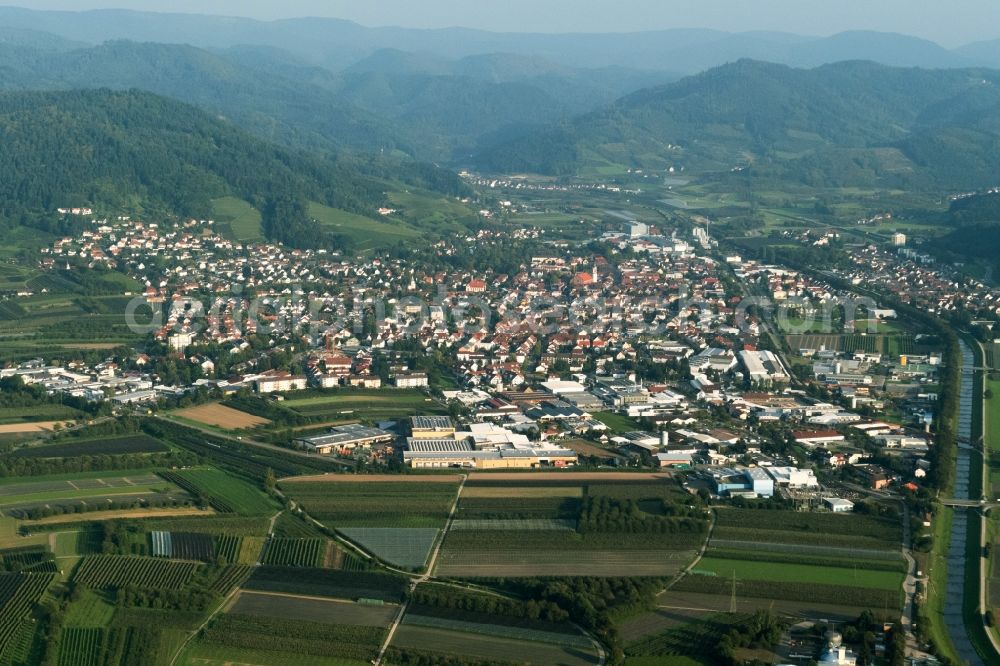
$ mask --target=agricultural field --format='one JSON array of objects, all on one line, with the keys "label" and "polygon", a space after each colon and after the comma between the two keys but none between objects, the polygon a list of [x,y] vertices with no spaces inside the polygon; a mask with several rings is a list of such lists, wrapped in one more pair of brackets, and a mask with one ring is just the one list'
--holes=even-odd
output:
[{"label": "agricultural field", "polygon": [[342,534],[368,552],[391,564],[416,570],[424,567],[439,533],[438,528],[371,528],[353,527],[338,529]]},{"label": "agricultural field", "polygon": [[238,242],[256,242],[264,239],[261,223],[261,214],[246,201],[233,197],[222,197],[211,201],[213,217],[216,223],[218,232],[224,236]]},{"label": "agricultural field", "polygon": [[155,558],[112,556],[84,557],[73,577],[74,581],[93,589],[117,588],[129,586],[174,589],[180,588],[189,582],[198,565],[190,562],[180,562]]},{"label": "agricultural field", "polygon": [[[668,504],[687,501],[681,488],[668,475],[606,475],[598,473],[550,474],[544,479],[525,474],[471,474],[459,499],[455,521],[445,538],[435,573],[459,577],[614,576],[628,570],[634,576],[669,576],[688,564],[704,540],[705,518],[703,513],[675,520],[663,510]],[[634,505],[639,511],[626,523],[605,520],[605,512],[615,513]]]},{"label": "agricultural field", "polygon": [[6,653],[10,643],[18,638],[21,622],[33,608],[55,576],[50,573],[0,573],[0,654]]},{"label": "agricultural field", "polygon": [[41,405],[33,405],[29,407],[6,407],[0,408],[0,425],[45,422],[64,422],[86,417],[84,413],[67,406],[58,404],[45,404]]},{"label": "agricultural field", "polygon": [[490,625],[479,627],[474,631],[469,630],[470,623],[463,623],[461,629],[427,626],[429,623],[408,615],[393,637],[391,647],[401,653],[431,654],[457,656],[475,660],[499,660],[512,663],[577,666],[601,663],[593,647],[570,646],[536,640],[527,639],[512,635],[496,636],[488,633],[491,629]]},{"label": "agricultural field", "polygon": [[220,428],[226,430],[245,430],[267,425],[271,423],[268,419],[257,416],[217,403],[209,403],[174,411],[173,415],[201,424]]},{"label": "agricultural field", "polygon": [[398,419],[418,414],[431,415],[444,413],[444,409],[420,391],[405,389],[340,389],[325,394],[299,398],[291,397],[281,402],[282,406],[306,418],[318,420],[357,418],[373,420]]},{"label": "agricultural field", "polygon": [[330,476],[331,481],[323,481],[284,479],[279,484],[282,492],[295,501],[312,517],[329,527],[339,529],[347,527],[372,528],[443,528],[458,489],[459,476],[419,477],[424,482],[365,481],[363,476]]},{"label": "agricultural field", "polygon": [[73,507],[91,510],[110,503],[135,502],[152,499],[188,502],[192,498],[179,488],[155,474],[137,472],[128,476],[112,476],[105,473],[84,473],[72,475],[55,475],[36,480],[6,479],[0,483],[0,509],[6,514],[25,518],[39,510],[55,507],[72,511]]},{"label": "agricultural field", "polygon": [[150,535],[151,554],[155,557],[209,562],[215,559],[216,552],[215,543],[210,535],[201,533],[153,531]]},{"label": "agricultural field", "polygon": [[44,458],[107,455],[158,453],[169,450],[165,444],[154,438],[144,434],[137,434],[95,439],[78,440],[76,439],[50,444],[20,448],[14,451],[13,456],[19,457]]},{"label": "agricultural field", "polygon": [[0,424],[0,434],[18,434],[51,432],[59,427],[66,425],[66,421],[39,421],[37,422],[19,422]]},{"label": "agricultural field", "polygon": [[318,538],[272,538],[266,544],[262,563],[266,565],[297,567],[318,568],[322,566],[326,549],[326,541]]},{"label": "agricultural field", "polygon": [[386,603],[380,605],[362,604],[346,600],[291,596],[279,594],[244,590],[239,593],[232,605],[228,609],[228,613],[290,619],[351,626],[372,626],[387,627],[393,620],[399,609],[398,604]]},{"label": "agricultural field", "polygon": [[618,454],[593,444],[584,440],[568,440],[560,442],[560,444],[574,451],[579,455],[585,457],[591,457],[606,461],[616,459],[620,457]]},{"label": "agricultural field", "polygon": [[309,206],[309,215],[326,228],[350,239],[352,250],[356,252],[365,252],[394,245],[400,242],[410,241],[420,236],[420,232],[404,222],[397,220],[381,221],[311,202]]},{"label": "agricultural field", "polygon": [[858,351],[870,353],[881,353],[892,359],[898,359],[899,355],[915,354],[917,346],[913,335],[906,333],[892,333],[888,334],[880,332],[873,334],[850,334],[846,335],[817,333],[797,334],[790,334],[785,336],[788,344],[792,350],[797,351],[801,349],[824,350],[852,353]]},{"label": "agricultural field", "polygon": [[224,513],[235,513],[249,516],[273,513],[277,507],[264,493],[247,482],[212,468],[200,468],[163,472],[163,476],[196,497],[204,498],[207,503],[215,509]]},{"label": "agricultural field", "polygon": [[408,579],[391,573],[372,571],[357,571],[260,566],[256,567],[244,586],[244,590],[306,596],[356,600],[361,599],[379,599],[387,603],[400,603],[408,588]]},{"label": "agricultural field", "polygon": [[103,640],[103,631],[99,628],[66,627],[62,633],[59,648],[59,666],[101,666],[101,644]]},{"label": "agricultural field", "polygon": [[673,597],[691,593],[731,597],[734,585],[737,597],[744,597],[845,606],[858,610],[898,607],[901,602],[901,588],[906,567],[900,553],[901,527],[898,516],[825,514],[767,510],[720,508],[708,551],[690,573],[660,597],[664,605],[682,605]]}]

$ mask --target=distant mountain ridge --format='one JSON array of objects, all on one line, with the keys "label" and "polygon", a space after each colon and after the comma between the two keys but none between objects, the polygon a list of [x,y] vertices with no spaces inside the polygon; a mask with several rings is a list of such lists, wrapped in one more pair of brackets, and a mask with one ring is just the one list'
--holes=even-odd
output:
[{"label": "distant mountain ridge", "polygon": [[290,19],[267,22],[241,18],[112,10],[77,12],[38,11],[14,7],[0,7],[0,25],[48,32],[69,39],[98,43],[121,39],[189,44],[205,48],[225,48],[250,44],[284,49],[315,64],[341,69],[385,48],[455,59],[491,53],[512,53],[543,58],[565,66],[589,68],[616,66],[690,74],[745,57],[804,67],[839,61],[863,59],[898,66],[945,67],[1000,66],[1000,55],[994,47],[971,45],[952,51],[926,40],[896,34],[856,31],[821,38],[770,32],[731,33],[701,29],[678,29],[616,34],[555,34],[499,33],[460,28],[425,30],[386,27],[370,28],[339,19],[319,18]]},{"label": "distant mountain ridge", "polygon": [[671,78],[666,76],[618,69],[576,70],[533,58],[492,54],[455,61],[390,50],[380,51],[339,74],[309,63],[286,52],[268,47],[244,46],[213,52],[188,45],[115,41],[91,47],[48,49],[0,41],[0,90],[57,90],[86,88],[141,89],[192,104],[230,119],[263,138],[295,147],[324,151],[401,152],[417,159],[451,161],[456,153],[468,154],[528,129],[605,106],[624,94]]},{"label": "distant mountain ridge", "polygon": [[481,155],[477,163],[487,169],[505,172],[534,171],[559,175],[607,165],[656,169],[683,168],[692,171],[727,171],[752,165],[756,172],[821,185],[881,184],[973,187],[992,184],[1000,162],[995,152],[1000,140],[1000,72],[986,69],[927,70],[888,67],[868,62],[847,62],[805,70],[744,59],[668,85],[642,90],[624,97],[610,107],[520,138]]}]

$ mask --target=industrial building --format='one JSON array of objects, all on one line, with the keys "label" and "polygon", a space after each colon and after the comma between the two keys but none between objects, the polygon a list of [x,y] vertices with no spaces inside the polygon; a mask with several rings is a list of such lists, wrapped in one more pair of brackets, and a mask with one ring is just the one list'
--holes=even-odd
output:
[{"label": "industrial building", "polygon": [[743,351],[739,352],[740,361],[745,369],[748,380],[752,383],[759,383],[768,381],[775,382],[787,382],[790,378],[788,373],[778,356],[771,352],[766,351]]},{"label": "industrial building", "polygon": [[370,427],[360,424],[350,424],[331,428],[326,434],[297,438],[293,443],[308,450],[322,455],[341,454],[349,452],[355,448],[369,446],[380,443],[390,443],[396,438],[392,433],[378,428]]},{"label": "industrial building", "polygon": [[450,417],[442,416],[412,416],[410,423],[411,437],[419,439],[433,439],[450,438],[454,436],[456,428],[454,423]]},{"label": "industrial building", "polygon": [[460,468],[483,469],[561,467],[576,465],[578,455],[571,450],[553,444],[532,442],[525,436],[490,423],[470,424],[469,430],[456,432],[450,437],[427,438],[409,437],[403,454],[404,462],[414,468]]},{"label": "industrial building", "polygon": [[774,481],[762,468],[739,468],[721,467],[710,470],[714,490],[717,495],[746,495],[753,494],[760,497],[771,497],[774,493]]}]

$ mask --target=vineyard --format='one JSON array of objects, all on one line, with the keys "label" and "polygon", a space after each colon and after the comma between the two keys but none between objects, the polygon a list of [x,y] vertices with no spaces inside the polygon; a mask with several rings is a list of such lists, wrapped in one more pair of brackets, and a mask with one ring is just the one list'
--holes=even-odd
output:
[{"label": "vineyard", "polygon": [[[349,626],[230,613],[218,617],[203,633],[200,643],[225,647],[228,654],[236,661],[241,661],[240,657],[248,653],[256,655],[252,663],[275,663],[267,656],[272,653],[283,655],[307,655],[328,656],[365,661],[371,660],[377,652],[385,632],[383,627]],[[195,647],[195,656],[198,652],[200,645]]]},{"label": "vineyard", "polygon": [[19,574],[15,573],[0,573],[0,654],[6,654],[11,645],[19,636],[22,620],[32,609],[53,579],[53,575],[44,573]]},{"label": "vineyard", "polygon": [[152,531],[150,535],[153,556],[189,560],[196,560],[208,562],[215,559],[215,549],[212,537],[208,534],[175,532]]},{"label": "vineyard", "polygon": [[253,567],[244,565],[230,565],[223,568],[219,574],[211,584],[211,589],[222,596],[229,594],[233,589],[242,585],[247,579],[253,571]]},{"label": "vineyard", "polygon": [[130,586],[166,589],[176,589],[188,584],[198,565],[193,563],[150,558],[117,556],[84,557],[74,576],[74,581],[94,589],[115,588]]},{"label": "vineyard", "polygon": [[323,539],[303,539],[273,538],[266,545],[262,564],[278,566],[305,567],[316,568],[322,566],[326,543]]},{"label": "vineyard", "polygon": [[101,655],[102,630],[97,628],[65,628],[61,635],[58,666],[102,666]]}]

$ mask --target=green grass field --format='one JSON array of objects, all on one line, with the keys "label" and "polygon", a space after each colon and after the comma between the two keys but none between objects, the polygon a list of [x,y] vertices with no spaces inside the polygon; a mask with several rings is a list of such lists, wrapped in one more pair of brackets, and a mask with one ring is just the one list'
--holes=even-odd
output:
[{"label": "green grass field", "polygon": [[249,241],[254,242],[263,240],[264,236],[262,230],[260,213],[247,202],[235,197],[225,197],[212,200],[212,213],[218,229],[223,235],[233,240],[241,242]]},{"label": "green grass field", "polygon": [[626,416],[610,412],[597,412],[592,416],[597,420],[605,424],[613,434],[619,434],[632,431],[641,430],[640,425],[634,420]]},{"label": "green grass field", "polygon": [[100,628],[108,626],[111,622],[115,611],[114,598],[111,594],[87,590],[85,590],[79,599],[71,602],[68,606],[64,622],[66,626],[85,628]]},{"label": "green grass field", "polygon": [[208,498],[210,502],[217,510],[250,516],[274,513],[277,506],[261,490],[242,480],[212,468],[180,470],[170,473],[170,478],[177,477],[179,484],[192,492]]},{"label": "green grass field", "polygon": [[35,405],[28,407],[10,407],[0,408],[0,424],[26,423],[44,421],[71,420],[83,417],[83,413],[70,407],[57,404],[49,405]]},{"label": "green grass field", "polygon": [[366,217],[313,202],[309,207],[309,215],[333,232],[342,234],[351,239],[353,251],[364,252],[412,240],[420,236],[420,232],[407,224],[399,221],[382,221]]}]

